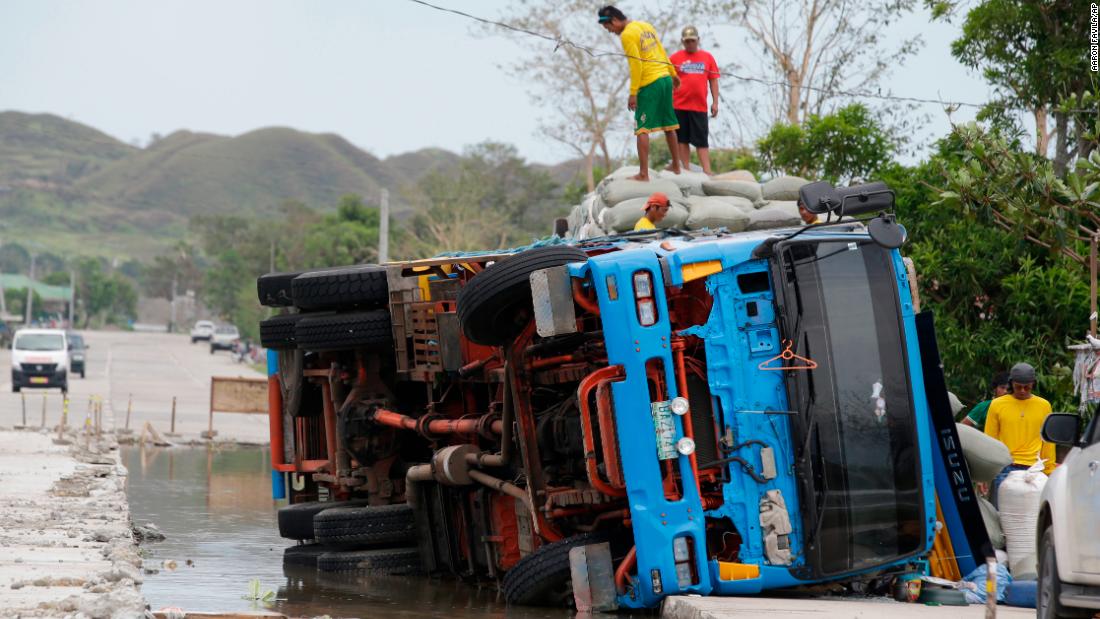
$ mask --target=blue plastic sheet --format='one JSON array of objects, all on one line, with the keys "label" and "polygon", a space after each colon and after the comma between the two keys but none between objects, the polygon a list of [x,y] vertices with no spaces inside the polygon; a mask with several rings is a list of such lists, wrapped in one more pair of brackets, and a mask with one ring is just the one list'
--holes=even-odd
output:
[{"label": "blue plastic sheet", "polygon": [[[968,604],[986,604],[986,591],[987,569],[986,564],[982,564],[964,578],[965,581],[976,585],[976,589],[968,588],[964,590]],[[996,586],[996,602],[1004,601],[1007,588],[1012,583],[1012,578],[1004,564],[997,563]]]},{"label": "blue plastic sheet", "polygon": [[1037,581],[1033,580],[1020,580],[1012,583],[1006,589],[1006,593],[1003,601],[1007,605],[1028,608],[1035,608],[1037,600]]}]

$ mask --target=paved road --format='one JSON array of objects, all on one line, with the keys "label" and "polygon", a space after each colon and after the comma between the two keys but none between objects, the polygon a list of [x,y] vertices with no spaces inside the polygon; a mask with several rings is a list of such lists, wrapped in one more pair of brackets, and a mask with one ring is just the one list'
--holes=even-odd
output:
[{"label": "paved road", "polygon": [[[263,377],[248,366],[234,362],[226,350],[210,355],[208,346],[201,342],[192,345],[188,336],[172,334],[92,331],[83,333],[89,345],[86,378],[70,377],[70,423],[82,423],[87,413],[89,396],[103,396],[105,424],[113,423],[120,428],[124,425],[128,404],[132,398],[131,427],[138,433],[147,420],[162,434],[170,430],[172,396],[177,398],[176,432],[184,439],[196,438],[208,425],[210,376]],[[21,423],[24,397],[29,425],[41,424],[43,402],[45,398],[47,426],[56,426],[61,415],[62,403],[59,390],[23,390],[22,394],[12,393],[10,379],[10,349],[0,352],[0,426],[9,427]],[[219,439],[266,443],[268,439],[267,418],[263,415],[219,414],[214,417]]]}]

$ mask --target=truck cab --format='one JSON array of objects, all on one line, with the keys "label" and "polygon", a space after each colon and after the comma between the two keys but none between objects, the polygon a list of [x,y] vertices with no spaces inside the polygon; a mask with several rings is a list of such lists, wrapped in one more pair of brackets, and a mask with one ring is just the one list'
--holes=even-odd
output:
[{"label": "truck cab", "polygon": [[[272,452],[276,475],[291,475],[290,506],[279,513],[284,536],[328,543],[354,519],[375,531],[404,509],[411,529],[388,542],[417,544],[422,570],[498,582],[510,604],[582,603],[596,609],[655,607],[668,594],[736,595],[851,578],[906,566],[927,556],[940,536],[962,528],[958,504],[966,503],[967,472],[953,470],[955,437],[933,335],[922,327],[910,274],[898,251],[905,233],[886,213],[867,222],[840,220],[799,228],[736,233],[648,231],[501,253],[472,253],[425,260],[260,278],[261,298],[289,298],[297,310],[261,322],[261,337],[271,349]],[[893,194],[881,183],[842,191],[820,183],[803,190],[802,200],[828,217],[889,210]],[[950,560],[971,568],[980,548],[960,534]],[[290,282],[284,295],[262,294],[281,282]],[[327,293],[339,285],[355,292],[338,299]],[[289,525],[308,512],[314,528]],[[360,536],[354,542],[368,548],[376,539]]]}]

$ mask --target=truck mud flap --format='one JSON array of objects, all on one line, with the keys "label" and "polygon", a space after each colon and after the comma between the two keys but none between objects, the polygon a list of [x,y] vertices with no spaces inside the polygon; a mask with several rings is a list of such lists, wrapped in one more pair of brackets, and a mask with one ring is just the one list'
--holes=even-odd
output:
[{"label": "truck mud flap", "polygon": [[579,617],[582,613],[614,611],[618,608],[616,586],[614,580],[614,570],[609,542],[573,547],[569,552],[570,572],[576,609]]},{"label": "truck mud flap", "polygon": [[915,316],[926,396],[929,409],[933,436],[933,458],[936,492],[943,515],[943,521],[955,552],[955,559],[962,574],[969,573],[994,553],[985,528],[952,413],[935,331],[934,316],[926,310]]}]

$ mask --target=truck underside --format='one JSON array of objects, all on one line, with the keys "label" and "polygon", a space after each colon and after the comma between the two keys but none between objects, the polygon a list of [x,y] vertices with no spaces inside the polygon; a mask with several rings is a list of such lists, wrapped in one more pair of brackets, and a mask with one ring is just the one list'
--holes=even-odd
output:
[{"label": "truck underside", "polygon": [[719,236],[696,241],[640,237],[624,242],[539,247],[516,253],[476,255],[265,276],[258,283],[261,301],[288,310],[262,323],[265,346],[272,348],[271,417],[273,464],[279,476],[289,475],[291,505],[279,514],[284,536],[347,548],[416,547],[415,568],[475,580],[498,580],[510,604],[571,604],[570,549],[586,547],[593,597],[610,590],[617,606],[649,607],[673,593],[736,594],[843,578],[905,564],[931,548],[935,518],[926,406],[909,375],[919,375],[911,302],[902,259],[850,228],[847,236],[781,247],[773,258],[754,258],[751,252],[763,237]]}]

